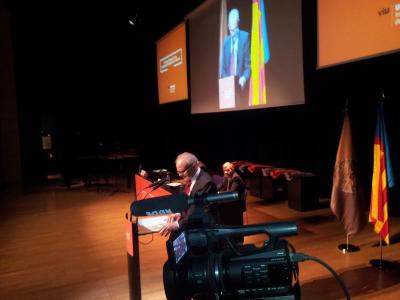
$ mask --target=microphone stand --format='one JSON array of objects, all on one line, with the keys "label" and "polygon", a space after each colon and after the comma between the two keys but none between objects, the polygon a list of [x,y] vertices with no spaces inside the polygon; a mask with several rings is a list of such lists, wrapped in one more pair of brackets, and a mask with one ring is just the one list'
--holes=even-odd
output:
[{"label": "microphone stand", "polygon": [[149,194],[155,190],[154,186],[151,190],[149,190],[141,200],[147,199],[146,198]]},{"label": "microphone stand", "polygon": [[168,173],[167,176],[165,178],[155,182],[141,190],[138,194],[137,196],[141,194],[144,190],[151,188],[153,188],[147,192],[144,197],[139,200],[147,199],[146,198],[150,193],[166,184],[166,183],[170,181],[170,178]]}]

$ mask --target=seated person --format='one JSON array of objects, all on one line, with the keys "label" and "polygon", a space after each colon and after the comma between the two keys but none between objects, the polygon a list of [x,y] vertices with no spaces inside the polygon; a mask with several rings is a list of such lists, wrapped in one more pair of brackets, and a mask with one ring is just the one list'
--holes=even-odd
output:
[{"label": "seated person", "polygon": [[234,166],[231,162],[227,162],[222,165],[224,176],[222,184],[218,186],[218,192],[232,192],[237,191],[239,195],[239,201],[236,201],[228,203],[219,204],[220,224],[225,225],[243,225],[243,213],[246,209],[246,201],[245,184],[243,180],[235,170]]},{"label": "seated person", "polygon": [[[185,193],[190,197],[194,197],[200,195],[204,196],[208,194],[215,194],[217,191],[216,186],[211,177],[207,172],[200,168],[200,164],[199,161],[194,154],[185,152],[179,155],[178,155],[175,162],[178,175],[183,178],[185,189]],[[188,224],[188,217],[194,212],[194,206],[190,206],[189,209],[181,214],[177,213],[170,217],[167,224],[160,230],[161,236],[166,236]],[[213,222],[218,220],[217,210],[214,205],[206,208],[205,213],[210,215],[210,218]]]}]

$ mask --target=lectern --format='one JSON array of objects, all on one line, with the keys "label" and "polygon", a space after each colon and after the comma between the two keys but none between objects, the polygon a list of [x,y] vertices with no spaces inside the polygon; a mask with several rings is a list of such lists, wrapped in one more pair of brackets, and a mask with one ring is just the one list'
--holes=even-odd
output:
[{"label": "lectern", "polygon": [[222,79],[219,79],[219,108],[222,109],[230,108],[234,108],[236,107],[235,94],[235,78],[234,76],[230,76]]},{"label": "lectern", "polygon": [[[129,292],[131,300],[141,300],[141,291],[140,268],[139,236],[153,232],[150,230],[145,230],[140,226],[138,224],[138,218],[136,217],[133,219],[129,212],[126,215],[126,234],[127,254],[128,270]],[[136,201],[162,196],[171,195],[171,191],[163,188],[162,187],[154,190],[148,187],[152,182],[138,175],[135,175],[136,197]]]}]

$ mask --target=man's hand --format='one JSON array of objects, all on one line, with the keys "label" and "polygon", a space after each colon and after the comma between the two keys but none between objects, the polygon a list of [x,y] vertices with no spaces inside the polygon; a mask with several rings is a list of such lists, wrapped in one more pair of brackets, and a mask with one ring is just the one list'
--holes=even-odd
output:
[{"label": "man's hand", "polygon": [[246,78],[243,76],[242,75],[239,79],[239,84],[242,90],[243,88],[244,90],[244,87],[246,83]]},{"label": "man's hand", "polygon": [[168,218],[167,223],[161,228],[160,232],[161,236],[167,236],[173,231],[175,231],[179,229],[179,224],[178,222],[181,218],[182,217],[180,213],[176,213]]}]

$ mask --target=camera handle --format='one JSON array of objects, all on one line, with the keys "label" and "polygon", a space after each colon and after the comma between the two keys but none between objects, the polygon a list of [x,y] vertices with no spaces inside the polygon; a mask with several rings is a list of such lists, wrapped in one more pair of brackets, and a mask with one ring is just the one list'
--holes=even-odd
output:
[{"label": "camera handle", "polygon": [[296,235],[298,229],[296,224],[292,222],[273,222],[275,223],[256,224],[240,226],[216,226],[213,228],[207,229],[207,232],[214,237],[228,237],[232,235],[243,236],[248,236],[258,234],[265,234],[269,236],[269,240],[265,246],[274,249],[278,246],[279,238],[284,237]]},{"label": "camera handle", "polygon": [[206,202],[203,197],[196,197],[192,198],[189,198],[189,202],[188,217],[187,229],[210,227],[211,225],[215,224],[215,220],[214,220],[217,216],[216,206]]},{"label": "camera handle", "polygon": [[187,207],[188,207],[187,212],[188,217],[187,220],[187,228],[189,229],[209,227],[215,224],[218,218],[218,210],[216,204],[221,203],[225,203],[234,201],[238,199],[238,192],[224,192],[226,193],[205,195],[201,193],[199,193],[192,197],[186,199]]}]

